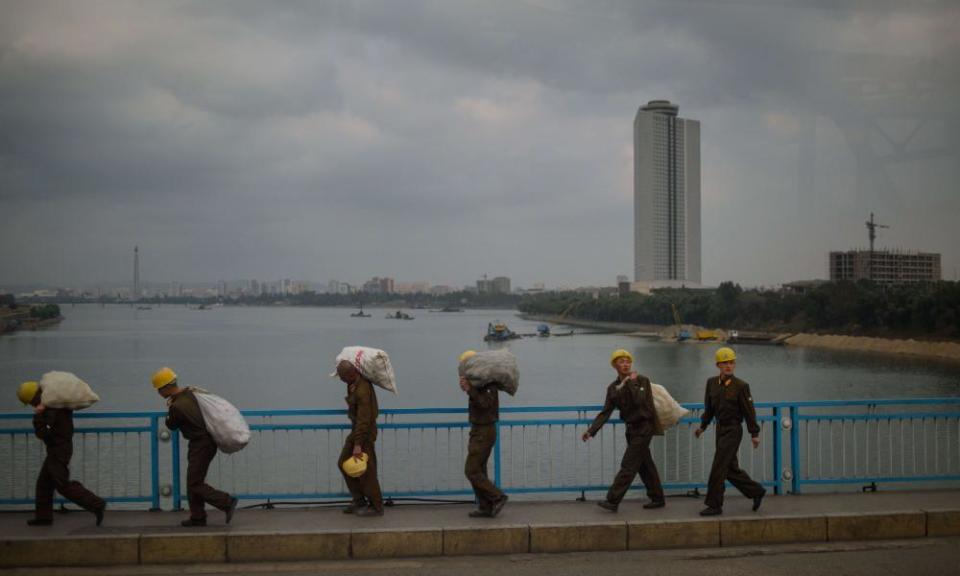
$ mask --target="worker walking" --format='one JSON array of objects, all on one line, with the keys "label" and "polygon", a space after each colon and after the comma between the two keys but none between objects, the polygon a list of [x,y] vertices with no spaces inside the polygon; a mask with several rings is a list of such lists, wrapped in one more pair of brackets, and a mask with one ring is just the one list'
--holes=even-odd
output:
[{"label": "worker walking", "polygon": [[699,513],[703,516],[713,516],[722,514],[723,498],[727,480],[748,498],[753,500],[752,511],[758,510],[767,491],[738,466],[738,453],[743,433],[742,424],[745,419],[754,450],[760,446],[760,428],[757,421],[752,395],[748,384],[735,376],[736,354],[732,349],[725,347],[716,351],[715,362],[721,374],[707,379],[704,403],[705,408],[701,418],[701,426],[693,433],[699,439],[712,420],[716,417],[716,449],[708,483],[708,490],[705,503],[707,507]]},{"label": "worker walking", "polygon": [[611,354],[610,362],[617,372],[617,377],[607,388],[604,407],[581,438],[585,442],[595,436],[610,417],[615,407],[619,410],[621,419],[625,422],[627,446],[622,459],[621,466],[604,500],[597,503],[601,507],[615,513],[638,472],[651,501],[642,506],[646,509],[663,508],[665,504],[663,488],[650,448],[653,436],[663,434],[655,409],[651,384],[648,378],[632,371],[633,356],[627,351],[619,348]]},{"label": "worker walking", "polygon": [[459,386],[469,397],[468,404],[469,420],[471,427],[469,436],[468,451],[464,467],[465,475],[472,487],[476,496],[478,509],[470,512],[468,516],[478,518],[492,518],[498,515],[509,498],[488,478],[487,465],[491,452],[497,440],[497,423],[499,419],[499,392],[496,381],[480,387],[474,387],[463,374],[463,366],[465,361],[477,354],[474,350],[467,350],[457,359],[460,367]]},{"label": "worker walking", "polygon": [[42,402],[42,389],[37,381],[27,381],[19,386],[17,394],[19,400],[25,405],[31,405],[34,411],[33,424],[35,435],[44,442],[46,449],[46,456],[37,477],[35,495],[35,516],[26,523],[31,526],[50,526],[53,522],[53,503],[54,491],[58,492],[66,498],[95,515],[97,527],[101,525],[107,503],[76,480],[70,480],[69,466],[73,452],[73,409],[47,407]]},{"label": "worker walking", "polygon": [[168,415],[165,422],[167,428],[174,431],[179,430],[188,441],[187,491],[190,513],[190,517],[180,523],[183,527],[206,526],[207,520],[205,503],[225,512],[225,523],[230,524],[238,503],[238,499],[225,492],[215,489],[206,483],[206,476],[211,462],[217,454],[218,446],[206,426],[203,414],[193,391],[188,388],[179,387],[176,373],[172,369],[165,367],[155,373],[152,378],[152,385],[168,404]]},{"label": "worker walking", "polygon": [[[359,516],[383,516],[383,499],[377,475],[377,461],[375,449],[377,430],[378,404],[376,394],[372,385],[350,361],[340,361],[336,368],[336,374],[347,386],[348,416],[352,425],[351,433],[347,437],[338,461],[346,484],[351,494],[352,502],[342,512]],[[352,459],[359,464],[366,455],[366,470],[358,477],[349,474],[344,468],[343,462]]]}]

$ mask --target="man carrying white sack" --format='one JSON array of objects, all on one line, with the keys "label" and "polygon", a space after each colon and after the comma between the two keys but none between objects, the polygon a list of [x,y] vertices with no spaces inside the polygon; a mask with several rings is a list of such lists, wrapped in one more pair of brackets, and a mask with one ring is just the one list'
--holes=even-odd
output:
[{"label": "man carrying white sack", "polygon": [[460,355],[458,359],[460,369],[459,386],[469,397],[468,405],[469,419],[471,426],[469,437],[468,452],[465,463],[465,474],[475,493],[478,505],[478,509],[469,513],[470,518],[492,518],[497,516],[509,498],[492,482],[487,474],[487,465],[489,457],[497,439],[497,422],[499,418],[499,392],[496,383],[489,383],[481,387],[473,387],[464,374],[464,363],[478,354],[472,350],[467,350]]},{"label": "man carrying white sack", "polygon": [[[348,414],[352,427],[338,460],[341,464],[341,471],[353,501],[342,512],[367,517],[383,516],[383,498],[377,475],[377,459],[375,449],[375,444],[377,437],[377,419],[379,412],[376,394],[372,385],[350,361],[340,360],[336,367],[336,374],[347,386],[347,396]],[[366,458],[366,469],[360,477],[354,477],[342,468],[342,463],[349,458],[359,461]]]},{"label": "man carrying white sack", "polygon": [[604,406],[582,438],[584,443],[593,437],[608,420],[615,408],[619,409],[621,419],[625,422],[627,446],[622,459],[621,468],[609,490],[605,500],[598,502],[598,506],[615,513],[638,472],[651,501],[644,505],[645,510],[665,507],[664,494],[660,478],[650,450],[653,435],[663,435],[663,429],[658,419],[655,407],[652,385],[648,378],[632,371],[633,356],[627,351],[619,348],[612,353],[610,361],[618,376],[607,388]]},{"label": "man carrying white sack", "polygon": [[32,406],[34,411],[33,424],[36,436],[45,443],[47,454],[39,473],[36,484],[35,505],[35,517],[26,523],[31,526],[50,526],[53,522],[53,502],[54,490],[96,516],[96,526],[101,526],[106,505],[105,501],[76,481],[70,479],[69,465],[73,452],[72,438],[74,433],[73,409],[48,407],[42,403],[42,389],[38,382],[30,381],[22,383],[17,391],[18,398],[23,404]]},{"label": "man carrying white sack", "polygon": [[165,367],[155,373],[152,378],[152,385],[167,402],[169,409],[165,424],[171,430],[179,430],[188,441],[187,491],[190,513],[190,517],[180,523],[183,527],[203,527],[208,523],[204,504],[209,504],[225,512],[225,523],[230,524],[238,503],[238,499],[225,492],[216,489],[206,483],[206,477],[210,464],[216,455],[218,447],[205,422],[204,417],[193,390],[179,387],[176,373],[172,369]]}]

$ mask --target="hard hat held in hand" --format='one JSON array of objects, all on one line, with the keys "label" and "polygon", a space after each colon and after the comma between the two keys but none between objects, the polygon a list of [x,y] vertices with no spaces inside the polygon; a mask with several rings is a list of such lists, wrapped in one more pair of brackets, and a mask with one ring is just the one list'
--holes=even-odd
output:
[{"label": "hard hat held in hand", "polygon": [[726,347],[722,347],[716,351],[715,356],[715,362],[720,363],[732,361],[736,360],[736,354],[732,348]]},{"label": "hard hat held in hand", "polygon": [[17,394],[18,399],[25,405],[30,404],[39,389],[39,384],[35,381],[26,381],[21,384],[18,389]]},{"label": "hard hat held in hand", "polygon": [[345,474],[353,478],[359,478],[366,472],[367,468],[368,455],[362,452],[358,460],[351,456],[349,457],[341,463],[341,467]]},{"label": "hard hat held in hand", "polygon": [[616,360],[623,357],[628,358],[632,363],[634,359],[630,352],[624,349],[617,349],[612,352],[610,358],[610,364],[615,365]]}]

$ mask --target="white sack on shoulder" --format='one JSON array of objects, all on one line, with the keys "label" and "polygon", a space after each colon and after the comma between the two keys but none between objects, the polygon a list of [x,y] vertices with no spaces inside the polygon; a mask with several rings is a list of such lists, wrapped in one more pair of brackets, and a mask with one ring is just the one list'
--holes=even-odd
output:
[{"label": "white sack on shoulder", "polygon": [[94,393],[88,384],[72,373],[59,371],[52,371],[43,375],[39,383],[42,392],[41,401],[44,405],[54,408],[78,410],[87,408],[99,401],[98,395]]},{"label": "white sack on shoulder", "polygon": [[519,381],[519,374],[516,357],[508,350],[504,349],[479,352],[463,361],[461,370],[465,378],[475,387],[481,387],[495,383],[499,389],[513,396],[517,392]]},{"label": "white sack on shoulder", "polygon": [[191,388],[202,413],[207,431],[211,434],[219,449],[223,452],[229,454],[239,451],[249,443],[251,436],[249,427],[237,408],[228,401],[221,397],[201,389]]},{"label": "white sack on shoulder", "polygon": [[[388,355],[384,350],[360,346],[347,346],[337,356],[335,361],[337,365],[342,361],[346,361],[353,365],[364,377],[372,383],[395,394],[398,393],[396,384],[395,375]],[[335,372],[330,376],[336,376]]]},{"label": "white sack on shoulder", "polygon": [[663,386],[655,383],[651,383],[655,409],[662,429],[665,430],[676,425],[689,411],[676,402],[675,400]]}]

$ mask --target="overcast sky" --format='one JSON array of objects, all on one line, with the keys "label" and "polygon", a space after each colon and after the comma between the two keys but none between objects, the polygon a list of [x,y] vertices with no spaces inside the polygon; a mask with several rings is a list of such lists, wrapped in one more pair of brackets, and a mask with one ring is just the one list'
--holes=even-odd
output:
[{"label": "overcast sky", "polygon": [[681,116],[702,121],[703,281],[762,285],[826,276],[827,251],[867,246],[865,221],[871,211],[892,228],[881,232],[879,245],[943,252],[944,276],[952,280],[960,264],[960,3],[945,1],[668,0],[661,2],[548,1],[220,2],[3,1],[0,5],[0,286],[33,282],[70,286],[131,278],[132,247],[141,246],[142,278],[153,283],[247,278],[361,281],[375,275],[461,286],[484,274],[511,276],[515,285],[612,285],[617,274],[632,275],[632,123],[637,107],[654,98],[678,103]]}]

